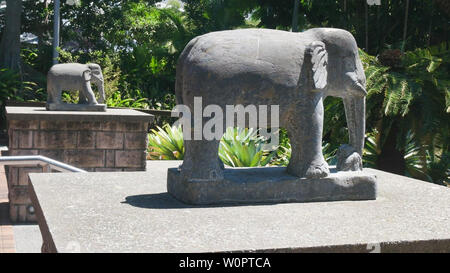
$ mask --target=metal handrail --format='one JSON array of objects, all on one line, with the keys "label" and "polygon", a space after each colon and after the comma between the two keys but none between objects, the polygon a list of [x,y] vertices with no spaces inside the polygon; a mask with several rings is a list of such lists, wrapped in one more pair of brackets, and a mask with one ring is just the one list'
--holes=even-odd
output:
[{"label": "metal handrail", "polygon": [[0,156],[0,165],[41,165],[44,170],[48,172],[52,170],[56,170],[62,172],[71,172],[86,173],[86,171],[72,166],[44,156],[38,155],[28,155],[26,156]]}]

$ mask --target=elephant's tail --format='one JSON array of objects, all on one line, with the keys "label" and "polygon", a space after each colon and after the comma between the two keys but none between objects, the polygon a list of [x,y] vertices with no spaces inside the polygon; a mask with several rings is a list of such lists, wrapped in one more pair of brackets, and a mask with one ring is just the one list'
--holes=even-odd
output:
[{"label": "elephant's tail", "polygon": [[185,62],[186,59],[189,54],[197,41],[198,41],[198,37],[196,37],[190,41],[186,46],[183,51],[180,55],[178,61],[176,69],[176,80],[175,87],[176,103],[179,104],[183,104],[183,88],[184,84],[183,73]]}]

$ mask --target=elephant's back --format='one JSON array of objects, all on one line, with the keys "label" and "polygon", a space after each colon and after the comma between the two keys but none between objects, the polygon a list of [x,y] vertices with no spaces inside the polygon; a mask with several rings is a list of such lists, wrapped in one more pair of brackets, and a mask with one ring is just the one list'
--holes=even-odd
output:
[{"label": "elephant's back", "polygon": [[78,78],[82,77],[83,72],[87,69],[85,65],[76,63],[66,63],[64,64],[57,64],[52,66],[48,73],[49,78],[50,77],[57,77],[61,76],[68,77],[74,77]]},{"label": "elephant's back", "polygon": [[273,81],[290,85],[297,85],[297,83],[303,62],[305,48],[304,43],[299,43],[301,34],[275,30],[265,29],[241,29],[215,32],[196,37],[195,44],[192,45],[184,61],[184,68],[189,67],[188,71],[193,72],[199,72],[218,76],[223,79],[231,79],[238,75],[249,74],[257,75]]}]

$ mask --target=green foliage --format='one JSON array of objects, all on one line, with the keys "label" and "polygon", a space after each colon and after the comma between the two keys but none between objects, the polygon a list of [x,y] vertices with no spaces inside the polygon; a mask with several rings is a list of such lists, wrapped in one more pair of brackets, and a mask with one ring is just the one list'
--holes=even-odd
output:
[{"label": "green foliage", "polygon": [[441,154],[436,153],[432,150],[427,150],[426,157],[427,163],[427,167],[426,174],[430,179],[430,181],[440,184],[450,186],[450,155],[449,150]]},{"label": "green foliage", "polygon": [[181,126],[177,127],[166,124],[162,127],[157,127],[159,131],[152,129],[152,133],[148,135],[149,142],[148,143],[148,159],[157,160],[182,160],[184,156],[184,148],[183,135]]},{"label": "green foliage", "polygon": [[[440,146],[438,153],[436,150],[437,146],[423,146],[419,144],[417,139],[413,132],[410,129],[406,134],[403,146],[398,148],[403,151],[405,164],[405,175],[416,178],[440,184],[444,184],[449,183],[450,166],[448,151],[444,153]],[[376,130],[366,135],[366,140],[364,150],[363,161],[365,167],[376,168],[381,151],[377,141],[378,133]]]},{"label": "green foliage", "polygon": [[0,103],[2,104],[7,100],[9,100],[13,98],[15,99],[16,98],[15,94],[21,89],[22,83],[19,74],[11,70],[7,69],[0,69]]},{"label": "green foliage", "polygon": [[405,175],[412,177],[419,177],[427,180],[428,181],[432,181],[431,177],[428,176],[424,171],[426,168],[426,162],[424,162],[422,157],[420,153],[420,147],[416,141],[414,133],[410,129],[405,136],[405,146],[402,150],[404,151],[405,167]]},{"label": "green foliage", "polygon": [[224,30],[236,28],[244,25],[246,16],[252,11],[255,6],[256,2],[255,0],[248,0],[244,1],[240,0],[230,0],[226,1],[222,0],[186,0],[185,8],[187,17],[188,25],[197,36],[212,31]]},{"label": "green foliage", "polygon": [[36,84],[32,82],[23,81],[20,74],[14,71],[4,68],[0,69],[0,104],[3,105],[5,101],[10,100],[23,101],[23,98],[27,96],[27,93],[31,92]]},{"label": "green foliage", "polygon": [[116,92],[111,95],[106,99],[106,103],[108,107],[118,107],[135,108],[144,109],[148,108],[148,102],[146,98],[135,99],[130,97],[126,98],[122,98],[122,96],[120,92]]},{"label": "green foliage", "polygon": [[125,49],[121,51],[122,60],[121,67],[122,72],[127,75],[124,79],[128,93],[133,97],[138,91],[148,98],[151,104],[155,104],[164,99],[165,95],[170,93],[174,94],[176,60],[186,44],[191,38],[184,24],[185,17],[177,10],[173,8],[161,9],[151,6],[142,1],[126,3],[123,14],[122,30],[114,34],[120,45]]},{"label": "green foliage", "polygon": [[264,138],[258,135],[256,130],[244,128],[233,128],[229,127],[225,132],[220,142],[219,149],[219,157],[225,164],[234,167],[250,167],[263,166],[267,165],[276,153],[276,151],[268,152],[263,149],[263,145],[267,142]]},{"label": "green foliage", "polygon": [[373,132],[367,133],[366,134],[365,143],[363,153],[363,159],[362,157],[364,167],[375,168],[377,167],[377,161],[381,152],[378,146],[377,145],[376,137],[378,133],[375,129]]},{"label": "green foliage", "polygon": [[[234,167],[248,167],[263,166],[267,165],[276,154],[276,151],[269,152],[262,149],[267,140],[257,135],[257,131],[251,129],[233,128],[228,128],[221,139],[218,152],[221,159],[226,165]],[[163,128],[157,127],[159,130],[153,130],[149,137],[149,159],[181,160],[184,156],[184,150],[183,135],[181,127],[177,127],[166,124]]]}]

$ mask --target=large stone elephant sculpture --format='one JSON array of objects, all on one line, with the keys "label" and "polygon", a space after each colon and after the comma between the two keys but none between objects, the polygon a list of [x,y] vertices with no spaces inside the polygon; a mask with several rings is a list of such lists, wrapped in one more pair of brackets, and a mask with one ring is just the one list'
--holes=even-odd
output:
[{"label": "large stone elephant sculpture", "polygon": [[[47,105],[51,103],[62,104],[61,93],[63,90],[68,91],[79,91],[79,104],[84,104],[95,105],[99,103],[103,103],[105,99],[104,86],[104,82],[101,67],[97,64],[89,63],[91,64],[66,63],[64,64],[57,64],[52,66],[47,75],[47,95],[48,93]],[[98,103],[91,86],[91,82],[97,86],[99,93],[99,99]]]},{"label": "large stone elephant sculpture", "polygon": [[[350,144],[344,149],[345,155],[339,157],[338,167],[347,170],[362,170],[361,157],[364,143],[365,123],[365,77],[356,42],[353,36],[345,30],[328,28],[314,28],[301,33],[264,29],[243,29],[208,33],[197,37],[190,41],[180,56],[177,67],[176,86],[176,95],[178,104],[183,104],[193,110],[194,97],[202,97],[203,105],[215,104],[224,109],[226,105],[279,105],[279,121],[280,127],[286,128],[292,145],[292,152],[287,171],[291,174],[299,177],[318,178],[328,176],[329,169],[322,153],[323,101],[326,96],[335,96],[343,99],[346,114]],[[223,165],[217,159],[219,140],[208,141],[204,140],[185,140],[185,155],[180,174],[189,179],[211,179],[212,170],[220,180],[223,174]]]}]

